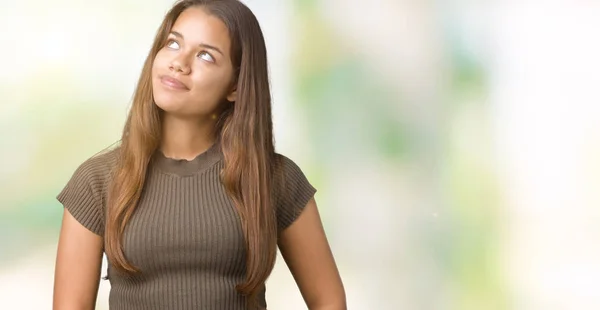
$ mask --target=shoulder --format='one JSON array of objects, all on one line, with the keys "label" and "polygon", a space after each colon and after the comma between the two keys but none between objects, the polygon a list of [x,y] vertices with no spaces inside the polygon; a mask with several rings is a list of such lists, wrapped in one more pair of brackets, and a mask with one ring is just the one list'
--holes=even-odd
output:
[{"label": "shoulder", "polygon": [[309,181],[302,169],[291,159],[277,152],[274,157],[273,170],[273,184],[275,203],[277,212],[278,227],[280,231],[288,227],[300,214],[308,202],[315,194],[316,190]]},{"label": "shoulder", "polygon": [[75,169],[67,183],[65,189],[69,189],[73,193],[78,193],[87,192],[97,201],[101,204],[103,203],[106,195],[106,191],[114,168],[116,166],[119,152],[119,147],[116,148],[102,151],[86,159]]},{"label": "shoulder", "polygon": [[88,158],[79,165],[75,171],[72,178],[82,182],[107,181],[117,163],[119,148],[116,148],[108,150],[104,150]]},{"label": "shoulder", "polygon": [[109,181],[113,169],[116,165],[119,153],[118,149],[107,150],[103,151],[87,159],[77,167],[71,177],[57,197],[57,200],[62,203],[65,208],[69,210],[73,217],[89,230],[101,236],[103,235],[104,229],[104,215]]},{"label": "shoulder", "polygon": [[279,188],[282,186],[289,185],[293,183],[297,183],[302,181],[306,179],[305,173],[301,168],[295,161],[288,157],[279,153],[275,153],[273,160],[273,177],[275,184],[275,190],[284,190],[284,188]]},{"label": "shoulder", "polygon": [[302,173],[302,169],[290,158],[284,155],[279,153],[275,153],[273,160],[273,173],[275,173],[275,176],[283,176],[283,177],[297,173]]}]

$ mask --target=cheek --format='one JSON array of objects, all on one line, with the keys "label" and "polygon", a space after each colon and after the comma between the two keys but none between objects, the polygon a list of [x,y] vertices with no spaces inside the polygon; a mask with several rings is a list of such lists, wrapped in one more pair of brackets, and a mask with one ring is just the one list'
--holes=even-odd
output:
[{"label": "cheek", "polygon": [[226,87],[228,86],[228,82],[223,74],[219,72],[213,71],[204,71],[194,77],[193,80],[194,88],[194,92],[198,94],[202,94],[203,97],[210,97],[211,100],[217,100],[221,99]]},{"label": "cheek", "polygon": [[210,74],[206,72],[205,72],[198,74],[194,74],[194,75],[191,80],[193,84],[193,89],[196,91],[204,93],[209,92],[209,93],[213,91],[214,87],[214,78],[210,76]]},{"label": "cheek", "polygon": [[162,68],[163,64],[162,58],[160,56],[160,51],[159,53],[154,59],[152,64],[152,68],[151,73],[152,71],[152,76],[155,77],[158,73],[158,71]]}]

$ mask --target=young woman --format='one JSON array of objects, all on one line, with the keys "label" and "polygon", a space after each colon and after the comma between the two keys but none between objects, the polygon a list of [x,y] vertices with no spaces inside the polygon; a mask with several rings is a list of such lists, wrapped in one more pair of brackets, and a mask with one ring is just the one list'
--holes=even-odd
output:
[{"label": "young woman", "polygon": [[325,235],[314,198],[315,190],[295,163],[274,151],[272,132],[271,105],[265,43],[259,24],[251,11],[238,0],[185,0],[179,2],[167,13],[144,65],[119,145],[113,149],[91,158],[80,165],[57,198],[65,206],[58,247],[54,286],[53,309],[94,309],[100,277],[102,254],[106,253],[109,263],[106,277],[111,283],[110,310],[189,309],[229,310],[266,308],[265,281],[273,269],[278,246],[297,283],[309,309],[346,309],[345,295],[342,283]]}]

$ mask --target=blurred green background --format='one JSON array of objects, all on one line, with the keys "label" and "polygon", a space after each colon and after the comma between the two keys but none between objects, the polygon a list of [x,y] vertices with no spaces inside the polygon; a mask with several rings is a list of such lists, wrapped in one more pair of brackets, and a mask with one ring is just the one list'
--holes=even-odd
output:
[{"label": "blurred green background", "polygon": [[[499,1],[401,0],[246,0],[261,22],[269,51],[277,150],[296,161],[319,191],[316,197],[346,287],[349,309],[449,309],[455,310],[535,309],[600,309],[600,152],[600,35],[600,4],[594,1],[516,2]],[[1,1],[0,6],[0,147],[0,300],[2,309],[51,309],[54,255],[63,207],[54,199],[79,164],[118,139],[138,75],[155,32],[172,1],[107,0]],[[268,284],[267,297],[270,309],[306,309],[293,280],[281,258]],[[97,309],[108,309],[109,283],[101,282]]]}]

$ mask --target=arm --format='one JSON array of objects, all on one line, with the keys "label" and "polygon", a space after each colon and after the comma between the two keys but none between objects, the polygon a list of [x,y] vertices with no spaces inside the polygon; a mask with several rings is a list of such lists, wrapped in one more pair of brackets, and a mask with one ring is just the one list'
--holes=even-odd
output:
[{"label": "arm", "polygon": [[53,300],[53,310],[90,310],[95,309],[95,306],[99,284],[102,260],[103,248],[103,238],[87,229],[81,224],[64,208],[63,220],[59,238],[55,270]]},{"label": "arm", "polygon": [[346,310],[346,300],[343,285],[335,262],[326,237],[314,197],[308,203],[296,221],[281,233],[279,244],[280,251],[294,278],[307,305],[310,310]]}]

